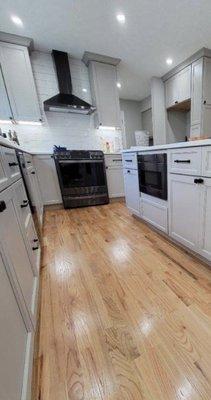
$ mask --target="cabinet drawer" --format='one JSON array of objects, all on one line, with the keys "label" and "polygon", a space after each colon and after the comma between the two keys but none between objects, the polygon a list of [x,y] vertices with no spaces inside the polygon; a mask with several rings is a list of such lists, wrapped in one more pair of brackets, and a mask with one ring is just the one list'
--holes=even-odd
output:
[{"label": "cabinet drawer", "polygon": [[20,170],[16,154],[15,150],[10,148],[4,147],[2,147],[2,154],[4,166],[6,172],[9,179],[9,183],[12,183],[19,179],[21,176]]},{"label": "cabinet drawer", "polygon": [[137,169],[137,155],[138,154],[130,152],[132,153],[124,153],[122,157],[123,161],[123,166],[124,168]]},{"label": "cabinet drawer", "polygon": [[33,160],[31,155],[27,153],[24,153],[24,157],[25,163],[27,169],[31,167],[33,164]]},{"label": "cabinet drawer", "polygon": [[193,148],[189,149],[182,149],[174,150],[170,151],[169,158],[169,170],[171,173],[175,173],[187,175],[200,175],[201,173],[201,148]]},{"label": "cabinet drawer", "polygon": [[115,155],[105,155],[105,165],[107,166],[118,167],[118,165],[121,169],[122,165],[122,157],[121,155],[117,155],[113,154]]},{"label": "cabinet drawer", "polygon": [[145,197],[142,193],[142,197],[140,199],[140,216],[146,221],[153,225],[157,228],[167,233],[168,231],[168,221],[167,214],[168,212],[167,205],[165,201],[156,201],[152,198],[149,198],[152,196],[147,196]]},{"label": "cabinet drawer", "polygon": [[40,255],[40,245],[39,240],[37,235],[32,217],[31,216],[27,229],[26,234],[29,252],[30,260],[32,264],[35,275],[37,276],[39,275]]}]

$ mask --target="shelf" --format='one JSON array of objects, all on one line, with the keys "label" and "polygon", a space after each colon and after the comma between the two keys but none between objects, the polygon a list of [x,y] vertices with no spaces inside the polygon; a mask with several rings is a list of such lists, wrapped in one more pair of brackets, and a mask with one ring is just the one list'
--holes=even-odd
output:
[{"label": "shelf", "polygon": [[187,100],[186,100],[182,102],[175,104],[175,105],[168,108],[167,111],[175,111],[186,112],[190,111],[191,107],[191,100],[189,99]]}]

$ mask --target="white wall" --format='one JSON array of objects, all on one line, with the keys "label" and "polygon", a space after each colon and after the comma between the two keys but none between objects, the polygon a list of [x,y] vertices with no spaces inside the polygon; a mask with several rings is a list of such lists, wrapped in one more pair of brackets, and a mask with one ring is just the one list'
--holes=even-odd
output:
[{"label": "white wall", "polygon": [[120,99],[120,107],[121,109],[124,113],[125,131],[126,135],[126,147],[129,148],[135,145],[135,137],[134,133],[136,130],[140,130],[142,127],[141,123],[141,119],[140,102],[131,100]]},{"label": "white wall", "polygon": [[[42,126],[1,125],[0,126],[5,133],[10,129],[15,129],[18,134],[20,144],[28,150],[37,152],[41,151],[51,152],[54,144],[59,145],[63,145],[70,149],[104,149],[107,140],[110,144],[111,150],[119,152],[122,148],[122,137],[121,132],[107,131],[102,131],[94,129],[93,116],[89,116],[74,114],[68,114],[56,112],[49,112],[45,113],[42,111],[43,115],[43,122]],[[43,110],[43,101],[53,96],[58,93],[57,79],[51,55],[52,54],[34,51],[31,56],[31,61],[41,109]],[[87,67],[79,60],[78,60],[69,57],[73,88],[73,93],[86,101],[91,103],[91,98],[88,71]],[[83,88],[87,89],[86,93],[82,91]]]}]

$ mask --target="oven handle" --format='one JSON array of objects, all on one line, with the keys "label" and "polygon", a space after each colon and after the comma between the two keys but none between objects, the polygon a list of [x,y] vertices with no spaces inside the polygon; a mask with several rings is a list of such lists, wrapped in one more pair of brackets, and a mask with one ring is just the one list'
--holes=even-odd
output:
[{"label": "oven handle", "polygon": [[91,163],[95,162],[98,163],[102,163],[105,161],[101,160],[58,160],[58,163],[61,164],[67,164],[67,163],[71,164],[76,163],[83,163],[81,162],[87,163]]}]

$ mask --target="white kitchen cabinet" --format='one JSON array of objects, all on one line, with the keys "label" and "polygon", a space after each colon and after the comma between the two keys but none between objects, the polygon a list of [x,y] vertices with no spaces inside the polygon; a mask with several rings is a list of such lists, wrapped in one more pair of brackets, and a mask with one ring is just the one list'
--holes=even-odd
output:
[{"label": "white kitchen cabinet", "polygon": [[8,180],[9,184],[10,184],[18,180],[21,176],[21,174],[17,158],[15,150],[11,148],[3,147],[2,145],[2,154],[4,166],[4,168],[8,177]]},{"label": "white kitchen cabinet", "polygon": [[202,99],[204,104],[211,105],[211,59],[209,58],[204,58],[203,61],[203,97]]},{"label": "white kitchen cabinet", "polygon": [[124,180],[125,197],[127,208],[133,213],[137,215],[141,214],[140,213],[140,198],[139,187],[138,172],[137,170],[129,169],[125,169],[123,170]]},{"label": "white kitchen cabinet", "polygon": [[36,167],[37,174],[39,186],[43,203],[44,205],[57,204],[62,203],[61,193],[59,185],[57,173],[54,160],[51,155],[48,154],[44,155],[38,155],[33,157],[34,163]]},{"label": "white kitchen cabinet", "polygon": [[187,175],[201,175],[201,168],[202,156],[201,151],[202,151],[200,147],[191,147],[189,148],[183,148],[172,150],[170,150],[168,160],[168,169],[170,173],[173,173]]},{"label": "white kitchen cabinet", "polygon": [[27,171],[25,178],[27,182],[27,185],[32,203],[33,207],[36,209],[36,213],[38,218],[39,225],[42,226],[43,212],[43,204],[40,190],[38,182],[36,169],[32,165]]},{"label": "white kitchen cabinet", "polygon": [[90,81],[93,100],[94,105],[96,106],[97,110],[95,114],[95,123],[97,128],[100,126],[108,126],[112,127],[121,128],[120,106],[119,101],[119,95],[117,85],[117,75],[116,66],[104,63],[94,61],[90,61],[89,66]]},{"label": "white kitchen cabinet", "polygon": [[199,244],[200,254],[206,258],[211,261],[211,178],[203,178],[204,183],[201,186],[202,195],[200,220],[200,235]]},{"label": "white kitchen cabinet", "polygon": [[108,188],[109,198],[122,197],[124,196],[124,186],[123,173],[123,169],[118,167],[107,166],[106,169],[107,182]]},{"label": "white kitchen cabinet", "polygon": [[[0,61],[3,78],[12,112],[12,116],[15,120],[32,121],[39,121],[41,117],[36,89],[29,56],[28,49],[23,46],[2,42],[0,44]],[[4,98],[5,100],[5,93]]]},{"label": "white kitchen cabinet", "polygon": [[191,66],[188,66],[170,78],[165,82],[166,100],[166,108],[169,108],[173,106],[186,100],[190,99],[191,95]]},{"label": "white kitchen cabinet", "polygon": [[192,75],[191,106],[191,125],[195,126],[196,125],[200,125],[201,123],[201,119],[202,99],[202,92],[203,72],[203,57],[192,64]]},{"label": "white kitchen cabinet", "polygon": [[35,322],[35,311],[36,313],[35,299],[37,292],[37,286],[38,284],[37,279],[34,275],[21,229],[17,215],[17,205],[13,187],[10,187],[0,193],[0,203],[1,207],[0,218],[0,238],[5,254],[11,262],[11,266],[10,271],[14,284],[20,288],[20,292],[23,297],[25,305],[26,305],[28,314],[34,324]]},{"label": "white kitchen cabinet", "polygon": [[31,370],[32,359],[31,355],[32,339],[32,334],[27,327],[22,315],[10,281],[7,271],[9,267],[8,263],[0,243],[0,352],[1,356],[0,361],[0,400],[29,400],[28,394],[31,388],[26,388],[30,381],[30,376],[27,380],[28,371]]},{"label": "white kitchen cabinet", "polygon": [[141,194],[140,203],[140,217],[154,226],[158,229],[166,233],[168,233],[168,205],[167,201],[150,196],[144,193]]},{"label": "white kitchen cabinet", "polygon": [[6,188],[9,184],[9,177],[7,173],[7,169],[5,165],[4,154],[3,152],[4,148],[3,146],[0,146],[0,191]]},{"label": "white kitchen cabinet", "polygon": [[199,249],[198,242],[198,238],[200,222],[200,209],[201,189],[201,185],[194,183],[194,180],[199,178],[198,177],[172,174],[170,174],[168,180],[169,178],[169,233],[171,237],[178,241],[192,250],[197,252]]},{"label": "white kitchen cabinet", "polygon": [[0,105],[0,120],[9,120],[13,118],[12,110],[11,109],[7,92],[3,76],[1,68],[1,63],[0,66],[0,100],[1,98]]}]

